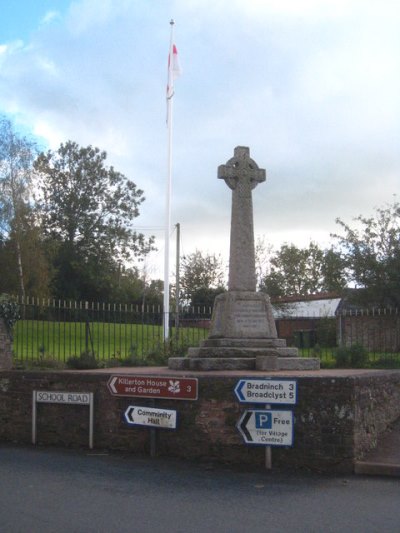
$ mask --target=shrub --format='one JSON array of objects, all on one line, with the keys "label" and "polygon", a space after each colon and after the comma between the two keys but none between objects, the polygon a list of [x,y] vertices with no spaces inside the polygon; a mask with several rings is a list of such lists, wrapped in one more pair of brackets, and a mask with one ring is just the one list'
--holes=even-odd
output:
[{"label": "shrub", "polygon": [[336,350],[334,354],[335,359],[337,368],[364,368],[369,366],[369,360],[367,351],[362,345],[358,344],[354,344],[349,347],[341,347]]},{"label": "shrub", "polygon": [[130,367],[147,366],[150,364],[144,358],[140,357],[137,353],[137,346],[132,343],[129,349],[128,355],[125,356],[121,356],[120,352],[113,354],[111,358],[103,362],[105,367]]},{"label": "shrub", "polygon": [[397,359],[393,357],[381,357],[370,363],[371,367],[371,368],[384,369],[391,369],[400,368],[400,360]]},{"label": "shrub", "polygon": [[36,360],[26,360],[24,361],[18,360],[14,362],[14,369],[19,370],[29,371],[40,370],[65,370],[65,363],[56,359],[48,358],[44,358]]},{"label": "shrub", "polygon": [[321,369],[332,369],[336,368],[336,362],[333,360],[321,360]]},{"label": "shrub", "polygon": [[146,366],[147,364],[145,359],[140,358],[135,355],[129,355],[125,357],[118,356],[114,356],[107,360],[103,361],[105,367],[109,368],[110,367],[129,367]]},{"label": "shrub", "polygon": [[321,344],[317,344],[319,343],[315,344],[312,350],[313,357],[315,357],[320,358],[322,354],[322,349],[320,345]]},{"label": "shrub", "polygon": [[17,303],[10,296],[6,294],[0,294],[0,318],[3,319],[5,325],[8,333],[12,338],[12,329],[16,321],[20,318],[19,307]]},{"label": "shrub", "polygon": [[76,369],[80,370],[87,369],[95,369],[99,367],[98,362],[93,353],[89,352],[84,352],[79,356],[74,355],[68,358],[66,362],[66,366],[71,369]]},{"label": "shrub", "polygon": [[183,357],[188,348],[189,344],[184,341],[178,341],[171,337],[168,341],[159,341],[153,349],[147,354],[146,359],[147,364],[151,366],[168,366],[168,359],[171,357]]}]

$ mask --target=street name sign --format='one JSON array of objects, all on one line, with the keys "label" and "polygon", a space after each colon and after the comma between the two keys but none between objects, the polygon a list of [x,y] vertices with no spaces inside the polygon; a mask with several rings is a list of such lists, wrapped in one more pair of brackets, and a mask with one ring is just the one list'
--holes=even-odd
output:
[{"label": "street name sign", "polygon": [[237,428],[247,444],[271,446],[293,446],[293,411],[269,410],[246,410],[240,419],[237,424]]},{"label": "street name sign", "polygon": [[39,403],[52,403],[67,404],[71,404],[90,405],[90,393],[76,392],[69,392],[47,391],[38,390],[33,400]]},{"label": "street name sign", "polygon": [[174,410],[158,409],[145,406],[129,406],[125,412],[125,419],[128,424],[133,425],[139,425],[159,428],[168,429],[176,429],[177,417],[177,412]]},{"label": "street name sign", "polygon": [[266,378],[264,379],[250,378],[239,380],[234,390],[237,398],[241,403],[283,404],[296,404],[297,400],[297,381],[293,380]]},{"label": "street name sign", "polygon": [[89,408],[89,448],[93,449],[94,421],[94,396],[92,392],[81,392],[59,391],[55,391],[33,390],[32,395],[32,443],[36,445],[37,435],[37,404],[58,404],[81,405],[87,405]]},{"label": "street name sign", "polygon": [[153,398],[183,400],[197,400],[198,396],[198,378],[192,378],[160,377],[155,376],[133,375],[114,375],[109,378],[107,385],[112,395],[119,396]]}]

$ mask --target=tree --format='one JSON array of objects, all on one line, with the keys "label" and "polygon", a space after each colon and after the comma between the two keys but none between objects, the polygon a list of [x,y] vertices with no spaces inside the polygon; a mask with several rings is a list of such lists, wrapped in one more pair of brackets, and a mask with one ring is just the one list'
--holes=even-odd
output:
[{"label": "tree", "polygon": [[142,301],[141,303],[146,306],[161,306],[163,303],[163,290],[164,284],[163,280],[158,279],[154,280],[150,280],[145,284],[144,289]]},{"label": "tree", "polygon": [[214,302],[215,296],[225,291],[224,274],[221,256],[204,254],[197,249],[194,253],[184,256],[181,261],[180,274],[180,284],[181,290],[180,299],[194,306],[202,305],[203,306],[212,306]]},{"label": "tree", "polygon": [[144,290],[144,284],[141,278],[137,267],[127,268],[120,264],[110,277],[110,287],[109,298],[115,302],[121,303],[140,304]]},{"label": "tree", "polygon": [[137,267],[127,268],[121,266],[115,277],[114,284],[113,294],[115,301],[122,303],[129,303],[138,305],[145,308],[152,306],[161,306],[163,301],[163,281],[148,279]]},{"label": "tree", "polygon": [[265,237],[258,237],[255,246],[255,259],[256,281],[257,287],[260,288],[263,284],[263,280],[267,275],[270,269],[270,259],[273,252],[273,245],[265,243]]},{"label": "tree", "polygon": [[40,233],[31,199],[32,185],[33,163],[38,151],[34,141],[17,133],[9,120],[3,117],[0,120],[0,228],[3,239],[1,263],[6,263],[8,272],[8,286],[4,290],[18,291],[23,298],[27,289],[31,291],[47,288],[48,280],[45,274],[48,269],[42,250]]},{"label": "tree", "polygon": [[329,292],[334,292],[339,293],[347,287],[348,281],[346,270],[346,263],[344,258],[340,252],[333,247],[324,250],[324,257],[321,266],[321,274],[323,281],[322,290]]},{"label": "tree", "polygon": [[[0,292],[7,292],[13,294],[20,294],[23,298],[25,295],[34,296],[39,296],[45,298],[50,296],[49,287],[50,276],[49,267],[43,248],[41,231],[35,220],[34,212],[30,209],[27,213],[20,217],[20,224],[17,232],[12,222],[10,232],[7,237],[0,240],[0,272],[2,273],[0,277]],[[20,254],[18,258],[18,251]]]},{"label": "tree", "polygon": [[315,242],[310,242],[308,248],[299,248],[293,244],[285,244],[271,257],[269,273],[265,276],[260,285],[260,290],[266,292],[272,297],[278,297],[296,295],[306,295],[324,291],[336,291],[345,287],[346,283],[343,264],[340,254],[331,249],[323,250]]},{"label": "tree", "polygon": [[40,195],[39,200],[42,225],[46,236],[49,253],[53,260],[56,271],[53,290],[56,296],[80,299],[108,299],[112,290],[112,279],[119,270],[121,265],[136,258],[140,258],[152,249],[154,238],[145,239],[143,234],[136,232],[132,227],[132,222],[139,214],[139,206],[144,200],[143,191],[137,188],[135,184],[112,167],[105,167],[106,153],[90,146],[84,148],[71,141],[60,145],[58,150],[40,154],[35,162],[34,168],[38,177]]},{"label": "tree", "polygon": [[374,216],[368,218],[360,215],[354,219],[358,227],[352,227],[338,218],[336,221],[345,233],[332,235],[336,240],[345,260],[349,277],[356,287],[364,290],[354,292],[361,304],[376,304],[400,306],[400,204],[395,199],[392,204],[387,204],[383,207],[376,208]]}]

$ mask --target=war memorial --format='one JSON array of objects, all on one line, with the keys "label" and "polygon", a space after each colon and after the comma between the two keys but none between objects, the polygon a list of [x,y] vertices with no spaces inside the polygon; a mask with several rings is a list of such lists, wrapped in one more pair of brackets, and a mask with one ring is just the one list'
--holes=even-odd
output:
[{"label": "war memorial", "polygon": [[[11,345],[5,332],[0,327],[0,443],[7,443],[98,449],[148,456],[178,457],[191,460],[232,464],[238,467],[300,469],[332,473],[371,473],[400,475],[400,459],[397,445],[395,459],[386,456],[386,462],[372,463],[367,458],[392,436],[399,436],[398,423],[400,415],[400,370],[320,369],[320,360],[301,358],[295,348],[290,348],[278,337],[268,295],[256,293],[252,191],[265,180],[266,174],[250,157],[249,148],[237,146],[232,158],[218,168],[218,178],[224,180],[232,192],[229,279],[228,291],[216,298],[209,337],[197,348],[190,348],[186,357],[169,358],[168,367],[122,367],[97,370],[41,371],[12,370]],[[271,460],[267,466],[267,451]]]},{"label": "war memorial", "polygon": [[252,190],[266,179],[266,172],[257,165],[250,156],[248,147],[235,147],[234,156],[225,164],[218,167],[218,178],[223,179],[232,192],[232,203],[228,291],[215,299],[210,336],[203,342],[200,348],[190,348],[187,358],[170,358],[169,369],[210,370],[238,369],[247,370],[318,370],[321,364],[317,358],[298,358],[297,348],[286,348],[286,341],[278,338],[269,297],[265,294],[256,291],[255,253],[252,196]]}]

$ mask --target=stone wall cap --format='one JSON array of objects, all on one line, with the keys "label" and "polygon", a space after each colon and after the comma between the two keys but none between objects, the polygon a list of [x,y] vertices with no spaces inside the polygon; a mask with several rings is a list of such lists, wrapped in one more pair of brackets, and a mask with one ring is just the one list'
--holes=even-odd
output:
[{"label": "stone wall cap", "polygon": [[[195,377],[212,375],[229,378],[238,376],[240,378],[244,376],[251,377],[289,377],[293,378],[298,377],[329,378],[358,378],[382,376],[396,374],[400,377],[400,370],[394,369],[379,369],[375,370],[367,369],[324,369],[309,371],[305,370],[279,371],[270,372],[251,370],[226,370],[204,371],[173,370],[166,367],[115,367],[115,368],[80,370],[65,370],[57,372],[48,372],[53,376],[57,374],[63,375],[67,374],[86,375],[91,374],[95,376],[101,375],[130,374],[134,375],[138,374],[160,376],[172,376],[174,375]],[[30,374],[33,376],[39,372],[16,371],[0,371],[0,377],[17,373],[25,375]],[[43,370],[41,374],[46,373]]]}]

